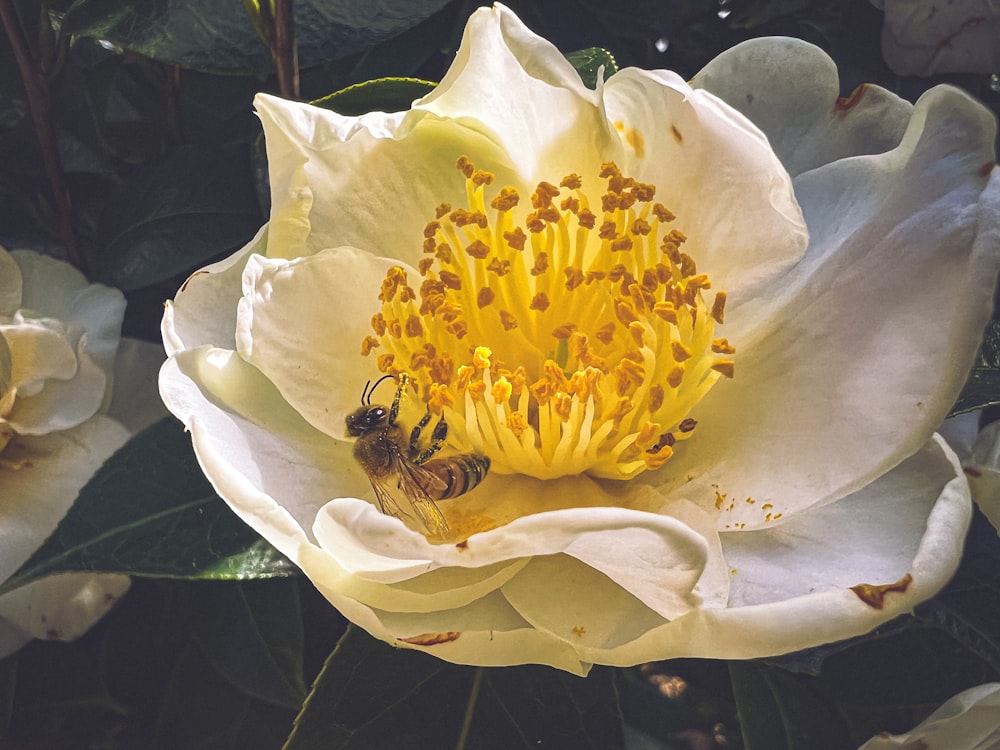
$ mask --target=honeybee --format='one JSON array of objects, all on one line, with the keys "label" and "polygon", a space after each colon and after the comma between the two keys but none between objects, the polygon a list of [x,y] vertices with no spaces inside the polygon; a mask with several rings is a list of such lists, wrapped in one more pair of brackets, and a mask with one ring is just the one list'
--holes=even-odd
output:
[{"label": "honeybee", "polygon": [[471,453],[467,453],[435,458],[445,443],[448,428],[443,416],[432,430],[429,446],[421,451],[418,440],[432,418],[429,411],[412,430],[408,438],[403,427],[397,423],[400,405],[409,381],[408,376],[402,372],[391,406],[371,405],[371,394],[387,375],[362,392],[362,406],[346,417],[347,434],[357,438],[353,454],[371,481],[381,512],[398,517],[405,514],[394,498],[391,483],[395,480],[398,488],[432,536],[444,536],[450,527],[435,501],[457,497],[471,490],[483,481],[490,467],[490,458]]}]

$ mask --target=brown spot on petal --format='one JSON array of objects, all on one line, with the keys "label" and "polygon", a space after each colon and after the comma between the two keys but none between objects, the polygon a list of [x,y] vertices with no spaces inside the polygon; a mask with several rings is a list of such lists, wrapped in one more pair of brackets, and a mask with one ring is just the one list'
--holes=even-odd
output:
[{"label": "brown spot on petal", "polygon": [[586,634],[586,628],[583,626],[574,626],[571,631],[576,637],[581,638]]},{"label": "brown spot on petal", "polygon": [[971,467],[963,467],[963,471],[970,477],[978,478],[982,476],[982,472],[978,469]]},{"label": "brown spot on petal", "polygon": [[859,104],[863,97],[867,89],[867,84],[861,84],[856,88],[846,97],[841,97],[837,99],[834,108],[835,114],[840,115],[844,115]]},{"label": "brown spot on petal", "polygon": [[203,270],[199,270],[192,274],[185,280],[180,288],[181,293],[187,290],[186,289],[191,280],[200,275],[204,274],[208,274],[210,272]]},{"label": "brown spot on petal", "polygon": [[397,640],[414,645],[423,646],[432,646],[457,640],[460,636],[462,632],[444,632],[442,633],[427,633],[407,638],[402,638]]},{"label": "brown spot on petal", "polygon": [[468,540],[464,540],[455,544],[456,549],[457,549],[461,552],[465,551],[468,547]]},{"label": "brown spot on petal", "polygon": [[993,162],[989,162],[984,164],[979,171],[979,176],[987,179],[995,167],[1000,166],[1000,164]]},{"label": "brown spot on petal", "polygon": [[683,137],[681,132],[675,125],[671,124],[671,132],[676,142],[680,145],[683,143]]},{"label": "brown spot on petal", "polygon": [[892,584],[877,585],[867,584],[858,584],[850,588],[864,603],[877,610],[883,609],[886,595],[892,592],[904,593],[912,582],[913,578],[912,574],[908,573],[898,581]]}]

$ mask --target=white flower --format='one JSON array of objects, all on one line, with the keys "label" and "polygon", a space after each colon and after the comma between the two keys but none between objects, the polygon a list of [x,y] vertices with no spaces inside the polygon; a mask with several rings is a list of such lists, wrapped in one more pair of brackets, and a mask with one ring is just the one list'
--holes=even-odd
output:
[{"label": "white flower", "polygon": [[[147,425],[157,410],[151,407],[152,366],[163,360],[149,344],[119,341],[125,302],[119,291],[89,282],[69,264],[26,250],[7,251],[0,247],[0,580],[5,580],[19,568],[55,528],[91,475],[129,436],[129,429]],[[0,656],[6,655],[31,638],[68,640],[80,635],[116,602],[128,587],[128,577],[117,575],[64,574],[37,581],[0,597]],[[112,403],[112,384],[116,371],[124,381],[117,399]]]},{"label": "white flower", "polygon": [[975,412],[955,417],[946,421],[942,431],[960,458],[969,482],[973,499],[996,530],[1000,533],[1000,422],[991,422],[982,429],[978,429],[979,413]]},{"label": "white flower", "polygon": [[[261,95],[256,101],[268,142],[272,219],[241,252],[190,277],[164,315],[163,334],[169,357],[159,380],[164,403],[189,427],[201,467],[235,512],[291,558],[344,615],[382,639],[458,662],[493,665],[539,662],[582,673],[592,662],[621,665],[678,656],[751,657],[785,652],[866,632],[935,593],[955,571],[970,513],[968,487],[951,449],[933,435],[964,381],[990,310],[1000,239],[1000,179],[993,167],[994,124],[986,111],[955,89],[935,89],[914,107],[875,86],[838,101],[836,69],[822,51],[792,39],[757,40],[724,53],[689,85],[670,72],[625,69],[590,91],[554,47],[527,30],[508,9],[498,6],[473,14],[455,62],[438,88],[406,112],[347,117]],[[452,499],[410,507],[390,476],[382,515],[366,473],[355,459],[344,419],[361,408],[365,385],[385,372],[409,377],[398,423],[410,429],[430,410],[425,436],[445,417],[447,453],[489,457],[493,467],[479,487]],[[385,382],[364,395],[375,404],[390,404],[396,387]]]},{"label": "white flower", "polygon": [[995,750],[1000,743],[1000,683],[987,683],[966,690],[952,697],[910,732],[900,735],[880,734],[867,742],[858,750]]},{"label": "white flower", "polygon": [[1000,73],[1000,5],[994,0],[872,0],[873,4],[885,11],[885,19],[882,32],[882,53],[889,67],[899,75],[927,76],[944,73]]}]

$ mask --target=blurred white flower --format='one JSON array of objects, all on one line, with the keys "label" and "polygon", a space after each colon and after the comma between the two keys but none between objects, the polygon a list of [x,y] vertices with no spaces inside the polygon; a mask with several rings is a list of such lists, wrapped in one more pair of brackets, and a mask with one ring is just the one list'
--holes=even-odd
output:
[{"label": "blurred white flower", "polygon": [[[5,580],[22,565],[55,528],[92,474],[131,434],[115,416],[123,415],[132,429],[142,428],[162,413],[155,400],[155,368],[163,359],[157,347],[134,341],[119,342],[125,302],[119,291],[89,282],[72,266],[29,250],[0,251],[0,580]],[[71,639],[80,635],[107,611],[128,588],[128,577],[116,575],[66,574],[43,579],[0,597],[0,657],[9,653],[31,638]],[[114,374],[120,375],[118,391],[127,401],[113,398]]]},{"label": "blurred white flower", "polygon": [[900,735],[880,734],[867,742],[858,750],[996,750],[1000,745],[1000,683],[987,683],[964,691],[951,698],[911,731]]},{"label": "blurred white flower", "polygon": [[978,428],[980,416],[979,411],[948,419],[941,430],[960,458],[969,482],[973,498],[983,513],[993,526],[1000,534],[1000,421],[991,422],[982,429]]},{"label": "blurred white flower", "polygon": [[995,0],[872,0],[873,4],[885,11],[885,18],[882,33],[882,53],[889,67],[899,75],[927,76],[946,73],[1000,73],[1000,4]]}]

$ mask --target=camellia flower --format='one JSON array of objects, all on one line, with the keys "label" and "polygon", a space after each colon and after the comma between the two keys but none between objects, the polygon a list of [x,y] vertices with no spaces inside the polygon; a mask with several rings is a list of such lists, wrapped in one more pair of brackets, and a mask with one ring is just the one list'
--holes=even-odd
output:
[{"label": "camellia flower", "polygon": [[882,33],[882,53],[889,66],[896,74],[926,76],[944,73],[1000,73],[1000,6],[993,0],[871,0],[886,13]]},{"label": "camellia flower", "polygon": [[[119,341],[125,302],[119,291],[86,281],[83,275],[66,263],[26,250],[0,250],[0,536],[0,580],[6,579],[20,567],[57,526],[83,486],[104,461],[128,439],[131,431],[150,423],[160,410],[152,408],[148,385],[162,358],[151,344]],[[68,640],[79,636],[108,610],[128,588],[129,578],[120,575],[62,574],[39,580],[0,597],[0,656],[5,656],[31,638]],[[113,401],[112,385],[116,375],[123,380]]]},{"label": "camellia flower", "polygon": [[973,412],[947,420],[941,430],[959,457],[966,473],[973,499],[994,528],[1000,533],[1000,422],[993,421],[979,431],[979,413]]},{"label": "camellia flower", "polygon": [[348,117],[262,95],[255,102],[266,133],[272,194],[271,220],[242,251],[191,276],[165,311],[161,395],[189,429],[203,470],[232,509],[294,561],[345,616],[386,641],[458,662],[489,665],[542,662],[581,674],[593,663],[622,665],[677,656],[750,657],[781,653],[866,632],[935,593],[955,570],[970,512],[969,490],[953,453],[933,433],[960,390],[990,310],[1000,244],[1000,187],[991,146],[996,125],[984,109],[954,88],[934,89],[915,107],[874,86],[839,100],[836,69],[821,50],[791,39],[757,40],[725,53],[688,84],[669,71],[622,70],[590,90],[558,52],[500,5],[473,13],[455,62],[439,86],[405,112]]},{"label": "camellia flower", "polygon": [[910,732],[900,735],[880,734],[867,742],[858,750],[992,750],[1000,745],[1000,724],[996,721],[1000,710],[1000,683],[987,683],[966,690],[952,697]]}]

